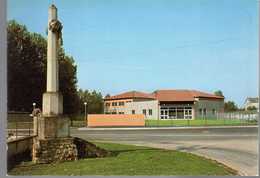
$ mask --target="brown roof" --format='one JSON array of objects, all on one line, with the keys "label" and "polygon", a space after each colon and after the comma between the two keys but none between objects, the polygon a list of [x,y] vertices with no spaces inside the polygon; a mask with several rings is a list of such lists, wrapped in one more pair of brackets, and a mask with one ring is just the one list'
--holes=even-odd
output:
[{"label": "brown roof", "polygon": [[224,99],[224,97],[219,96],[212,94],[207,93],[194,90],[158,90],[154,92],[156,99],[160,101],[194,101],[195,98],[205,98],[220,99]]},{"label": "brown roof", "polygon": [[150,94],[148,93],[146,93],[135,91],[126,92],[121,94],[108,97],[105,97],[105,100],[124,99],[132,99],[136,98],[145,99],[156,99],[160,101],[176,101],[174,102],[181,101],[194,101],[196,97],[197,98],[201,98],[220,99],[224,99],[224,97],[199,91],[193,90],[158,90]]},{"label": "brown roof", "polygon": [[154,94],[149,94],[141,92],[135,91],[129,91],[131,92],[126,92],[121,94],[108,97],[105,97],[105,100],[123,99],[135,99],[133,98],[137,99],[135,98],[144,99],[155,99]]}]

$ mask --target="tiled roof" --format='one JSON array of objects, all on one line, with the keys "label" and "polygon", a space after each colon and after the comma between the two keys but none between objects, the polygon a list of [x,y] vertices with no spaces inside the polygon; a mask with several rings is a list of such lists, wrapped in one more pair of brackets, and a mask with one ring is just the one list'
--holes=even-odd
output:
[{"label": "tiled roof", "polygon": [[136,98],[145,99],[155,99],[154,95],[153,94],[149,94],[141,92],[135,91],[129,91],[131,92],[126,92],[121,94],[108,97],[105,97],[105,100],[121,99],[132,99]]},{"label": "tiled roof", "polygon": [[122,99],[132,99],[136,98],[149,99],[156,99],[160,101],[176,101],[174,102],[181,101],[194,101],[196,97],[197,98],[201,98],[220,99],[224,99],[224,97],[199,91],[193,90],[158,90],[154,92],[149,94],[150,93],[146,93],[135,91],[126,92],[121,94],[108,97],[105,98],[105,100]]},{"label": "tiled roof", "polygon": [[153,93],[155,93],[155,97],[160,101],[194,101],[195,98],[203,98],[220,99],[224,99],[224,97],[218,96],[211,94],[199,91],[193,90],[158,90]]}]

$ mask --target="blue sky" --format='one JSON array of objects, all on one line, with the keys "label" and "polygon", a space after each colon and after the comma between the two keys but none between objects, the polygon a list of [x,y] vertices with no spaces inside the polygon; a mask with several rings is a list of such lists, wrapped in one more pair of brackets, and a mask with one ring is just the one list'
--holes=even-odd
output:
[{"label": "blue sky", "polygon": [[29,31],[40,33],[46,37],[45,30],[47,26],[48,7],[53,1],[58,8],[58,15],[63,25],[63,40],[66,53],[73,56],[78,67],[78,87],[86,89],[101,91],[104,95],[108,93],[113,94],[130,90],[138,90],[146,92],[151,92],[157,89],[195,89],[210,92],[221,89],[227,100],[232,100],[241,106],[247,96],[253,97],[258,95],[258,21],[258,0],[148,0],[79,0],[75,1],[67,0],[8,0],[8,19],[15,19],[20,23],[26,25]]}]

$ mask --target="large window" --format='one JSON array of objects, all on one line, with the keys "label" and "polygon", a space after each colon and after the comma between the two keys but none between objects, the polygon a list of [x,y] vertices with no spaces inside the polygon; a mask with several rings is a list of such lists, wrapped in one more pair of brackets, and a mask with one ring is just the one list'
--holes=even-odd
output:
[{"label": "large window", "polygon": [[200,107],[199,111],[199,115],[202,116],[203,115],[202,110]]},{"label": "large window", "polygon": [[124,102],[119,102],[119,106],[124,106]]},{"label": "large window", "polygon": [[112,102],[112,106],[117,106],[117,102]]},{"label": "large window", "polygon": [[143,109],[143,113],[146,117],[146,109]]},{"label": "large window", "polygon": [[203,115],[206,116],[207,112],[206,108],[204,108],[203,111]]},{"label": "large window", "polygon": [[132,110],[132,114],[135,114],[135,110]]},{"label": "large window", "polygon": [[149,109],[149,114],[151,117],[152,113],[152,109]]},{"label": "large window", "polygon": [[105,106],[110,106],[110,103],[106,103]]},{"label": "large window", "polygon": [[163,106],[165,107],[161,107],[160,118],[163,119],[192,119],[192,107],[188,106],[180,106],[174,107],[170,106],[168,107]]}]

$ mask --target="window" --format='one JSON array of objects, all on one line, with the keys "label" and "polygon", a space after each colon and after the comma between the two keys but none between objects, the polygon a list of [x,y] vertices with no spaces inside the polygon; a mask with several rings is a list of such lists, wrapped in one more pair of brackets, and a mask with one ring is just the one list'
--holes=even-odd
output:
[{"label": "window", "polygon": [[119,102],[119,106],[124,106],[124,102]]},{"label": "window", "polygon": [[132,110],[132,114],[135,114],[135,110]]},{"label": "window", "polygon": [[110,103],[106,103],[105,106],[110,106]]},{"label": "window", "polygon": [[215,115],[216,114],[216,110],[214,109],[212,109],[212,114]]},{"label": "window", "polygon": [[199,110],[199,114],[202,115],[203,113],[202,114],[202,109],[200,108]]},{"label": "window", "polygon": [[119,112],[119,114],[124,114],[124,112]]},{"label": "window", "polygon": [[112,106],[117,106],[117,102],[112,102]]},{"label": "window", "polygon": [[149,109],[149,115],[152,115],[152,109]]},{"label": "window", "polygon": [[143,114],[146,115],[146,109],[143,109]]},{"label": "window", "polygon": [[117,114],[114,110],[112,113],[113,114]]},{"label": "window", "polygon": [[203,110],[203,115],[206,116],[206,112],[207,112],[205,107]]}]

